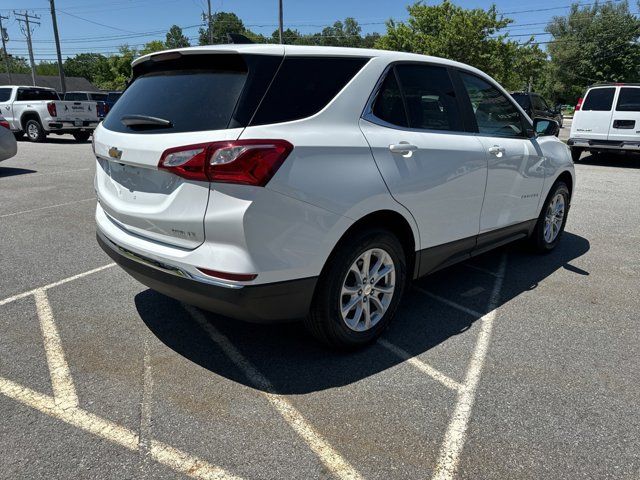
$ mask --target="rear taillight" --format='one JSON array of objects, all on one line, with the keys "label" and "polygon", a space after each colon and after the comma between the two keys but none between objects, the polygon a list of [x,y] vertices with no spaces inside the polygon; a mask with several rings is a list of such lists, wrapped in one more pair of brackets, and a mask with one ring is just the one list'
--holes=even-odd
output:
[{"label": "rear taillight", "polygon": [[577,102],[576,106],[575,107],[575,111],[577,111],[581,110],[582,105],[583,101],[583,99],[584,98],[580,97]]},{"label": "rear taillight", "polygon": [[57,111],[56,106],[54,102],[51,102],[47,103],[47,109],[49,113],[52,117],[56,117],[57,115]]},{"label": "rear taillight", "polygon": [[227,280],[240,281],[249,281],[254,280],[257,276],[257,274],[246,274],[225,272],[217,271],[198,267],[198,270],[207,275],[218,278]]},{"label": "rear taillight", "polygon": [[184,178],[194,180],[262,186],[266,185],[293,149],[293,145],[284,140],[244,140],[216,142],[192,145],[168,149],[162,154],[158,167],[169,171]]},{"label": "rear taillight", "polygon": [[10,129],[10,125],[8,121],[4,119],[3,119],[1,120],[0,121],[0,126],[6,128],[6,129]]}]

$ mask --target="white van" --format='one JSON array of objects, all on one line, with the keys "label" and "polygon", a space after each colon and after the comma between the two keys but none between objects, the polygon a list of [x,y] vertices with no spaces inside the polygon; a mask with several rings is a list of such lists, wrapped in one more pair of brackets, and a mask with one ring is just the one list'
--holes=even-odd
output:
[{"label": "white van", "polygon": [[577,161],[583,151],[598,152],[610,150],[640,152],[640,84],[603,84],[591,87],[587,91],[585,97],[578,100],[571,128],[570,136],[568,143],[571,149],[573,161]]}]

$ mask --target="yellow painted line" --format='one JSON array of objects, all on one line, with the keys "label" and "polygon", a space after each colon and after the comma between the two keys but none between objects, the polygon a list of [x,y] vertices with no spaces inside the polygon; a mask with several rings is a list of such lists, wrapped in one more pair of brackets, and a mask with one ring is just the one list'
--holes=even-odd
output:
[{"label": "yellow painted line", "polygon": [[73,407],[78,407],[78,399],[71,375],[69,367],[66,361],[59,334],[55,324],[50,304],[47,297],[46,290],[42,289],[38,289],[34,294],[37,312],[40,323],[48,366],[49,368],[53,391],[56,404],[64,408]]},{"label": "yellow painted line", "polygon": [[76,275],[71,276],[44,286],[40,287],[0,300],[0,306],[4,305],[35,294],[39,290],[47,290],[61,285],[107,269],[117,265],[114,263],[109,263],[111,264],[104,265]]},{"label": "yellow painted line", "polygon": [[[131,430],[77,407],[64,408],[56,403],[54,398],[35,391],[4,378],[0,377],[0,393],[51,417],[62,421],[79,429],[126,448],[132,451],[139,451],[139,436]],[[203,460],[164,443],[151,440],[149,455],[157,462],[195,479],[210,480],[240,480],[240,478],[229,474],[224,470]]]},{"label": "yellow painted line", "polygon": [[455,476],[467,435],[467,430],[481,373],[487,354],[501,292],[506,266],[506,254],[503,254],[492,292],[490,296],[488,308],[489,313],[485,314],[479,321],[480,329],[474,350],[470,361],[462,388],[458,396],[455,408],[446,432],[432,480],[452,480]]},{"label": "yellow painted line", "polygon": [[383,339],[379,339],[377,343],[390,351],[413,367],[437,381],[446,387],[457,392],[461,390],[462,386],[461,384],[424,362],[397,346]]},{"label": "yellow painted line", "polygon": [[217,330],[204,316],[199,310],[188,305],[182,305],[200,326],[221,349],[225,354],[243,373],[254,386],[263,392],[269,402],[296,433],[300,436],[333,476],[346,480],[358,480],[362,478],[360,474],[307,422],[301,414],[284,396],[273,393],[274,389],[269,380],[230,342],[228,338]]}]

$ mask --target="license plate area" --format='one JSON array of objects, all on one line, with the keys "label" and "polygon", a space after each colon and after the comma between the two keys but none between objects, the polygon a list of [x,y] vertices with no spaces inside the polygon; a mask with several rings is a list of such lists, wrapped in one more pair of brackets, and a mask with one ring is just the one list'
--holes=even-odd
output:
[{"label": "license plate area", "polygon": [[82,127],[83,125],[83,120],[75,120],[74,123],[75,126],[78,127]]}]

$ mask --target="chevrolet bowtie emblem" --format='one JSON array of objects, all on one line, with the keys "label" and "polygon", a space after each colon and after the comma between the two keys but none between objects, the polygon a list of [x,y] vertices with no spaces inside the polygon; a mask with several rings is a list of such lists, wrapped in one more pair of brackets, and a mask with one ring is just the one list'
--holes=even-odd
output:
[{"label": "chevrolet bowtie emblem", "polygon": [[122,155],[122,151],[115,147],[111,147],[108,152],[110,157],[114,158],[115,159],[120,159]]}]

